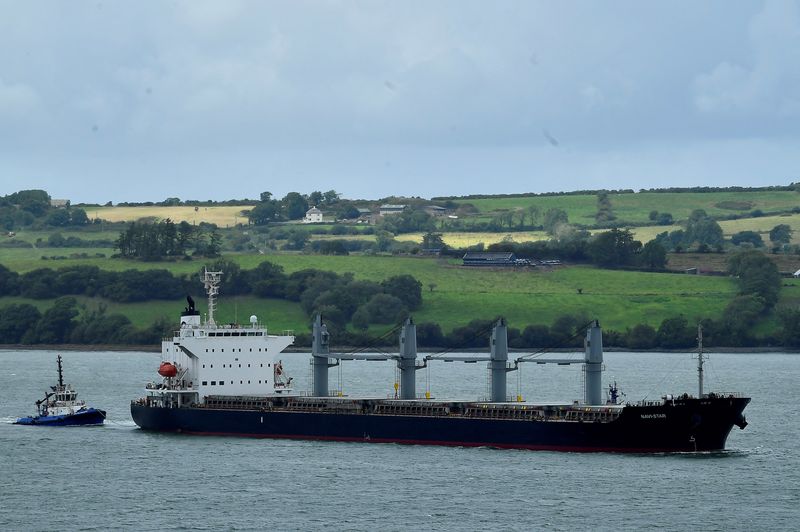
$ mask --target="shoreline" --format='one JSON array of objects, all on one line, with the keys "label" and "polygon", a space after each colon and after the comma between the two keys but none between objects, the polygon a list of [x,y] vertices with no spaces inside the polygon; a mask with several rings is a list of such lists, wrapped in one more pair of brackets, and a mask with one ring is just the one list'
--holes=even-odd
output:
[{"label": "shoreline", "polygon": [[[158,353],[162,352],[159,345],[77,344],[37,344],[33,345],[13,344],[0,344],[0,351],[76,351],[99,352],[135,352]],[[702,349],[704,353],[717,354],[738,354],[742,353],[759,354],[779,353],[794,354],[800,354],[800,349],[777,347],[710,347]],[[663,349],[641,350],[613,347],[606,347],[603,352],[610,353],[616,352],[637,353],[645,355],[667,353],[696,353],[697,349]],[[485,349],[472,348],[456,349],[446,349],[450,353],[480,353],[489,350]],[[548,350],[541,353],[576,353],[583,351],[579,348],[558,348]],[[543,348],[509,348],[509,354],[526,354]],[[311,353],[311,348],[301,347],[288,347],[283,353]],[[419,345],[418,349],[419,353],[436,354],[442,352],[443,348],[430,348]],[[340,346],[337,351],[341,353],[363,349],[359,347],[347,346]],[[394,348],[387,352],[397,352]]]}]

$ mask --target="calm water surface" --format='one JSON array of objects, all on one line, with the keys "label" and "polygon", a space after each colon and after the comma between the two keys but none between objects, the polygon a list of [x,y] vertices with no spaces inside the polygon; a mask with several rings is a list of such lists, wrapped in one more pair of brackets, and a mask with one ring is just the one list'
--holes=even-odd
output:
[{"label": "calm water surface", "polygon": [[[33,413],[33,404],[56,379],[55,351],[0,351],[0,530],[221,529],[330,530],[623,530],[656,528],[666,530],[797,530],[800,525],[800,420],[798,414],[800,356],[784,354],[714,354],[708,366],[706,390],[747,392],[754,399],[745,412],[750,425],[743,431],[733,428],[726,452],[714,454],[629,455],[563,453],[351,443],[290,441],[150,434],[137,430],[129,415],[129,400],[142,395],[142,384],[155,378],[159,353],[65,352],[65,377],[91,405],[108,410],[107,426],[92,428],[21,427],[10,424],[16,417]],[[606,353],[605,382],[615,379],[630,400],[696,390],[695,363],[689,354]],[[476,399],[487,394],[486,364],[439,363],[417,374],[418,391],[428,388],[436,398]],[[557,367],[528,365],[519,378],[519,390],[527,400],[569,401],[582,396],[579,366]],[[388,362],[346,362],[340,374],[332,369],[331,388],[341,382],[346,394],[381,396],[393,393],[394,369]],[[309,389],[308,354],[286,354],[283,363],[301,390]],[[518,377],[510,373],[508,393],[517,393]]]}]

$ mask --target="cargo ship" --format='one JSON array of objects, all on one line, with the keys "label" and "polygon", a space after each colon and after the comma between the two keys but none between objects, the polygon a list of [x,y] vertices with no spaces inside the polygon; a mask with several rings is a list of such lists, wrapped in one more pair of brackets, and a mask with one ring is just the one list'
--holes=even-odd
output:
[{"label": "cargo ship", "polygon": [[[505,321],[499,320],[493,328],[488,355],[461,355],[446,353],[418,358],[415,325],[410,318],[402,325],[398,354],[331,353],[328,333],[319,315],[314,319],[312,348],[313,390],[309,393],[297,393],[281,362],[281,353],[295,341],[292,333],[272,334],[252,315],[247,325],[215,323],[214,314],[222,272],[204,272],[203,281],[208,297],[208,314],[203,321],[190,296],[181,315],[179,329],[162,343],[162,363],[158,369],[159,379],[146,385],[143,397],[131,401],[132,420],[143,430],[201,435],[217,435],[359,442],[462,446],[584,452],[695,452],[724,450],[731,428],[747,426],[743,411],[751,399],[738,393],[703,392],[703,350],[698,353],[699,394],[663,395],[660,400],[621,403],[615,383],[602,388],[603,357],[602,332],[597,321],[587,324],[583,359],[522,356],[509,363]],[[506,375],[525,362],[584,365],[584,400],[561,404],[540,404],[506,396]],[[416,395],[415,372],[434,360],[475,362],[487,360],[491,378],[491,396],[484,401],[444,401]],[[328,387],[328,371],[342,360],[379,359],[396,361],[400,377],[394,398],[354,398],[332,395]]]}]

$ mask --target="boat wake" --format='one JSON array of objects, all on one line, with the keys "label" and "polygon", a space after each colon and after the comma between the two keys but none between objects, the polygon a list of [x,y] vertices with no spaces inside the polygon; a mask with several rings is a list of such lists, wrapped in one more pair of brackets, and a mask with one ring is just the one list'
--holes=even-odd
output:
[{"label": "boat wake", "polygon": [[679,452],[659,453],[660,456],[677,458],[682,459],[713,459],[736,458],[741,458],[749,456],[752,452],[750,450],[742,449],[724,449],[726,450],[705,451],[683,452]]},{"label": "boat wake", "polygon": [[114,428],[135,428],[136,424],[130,419],[115,420],[106,418],[105,423],[108,426]]}]

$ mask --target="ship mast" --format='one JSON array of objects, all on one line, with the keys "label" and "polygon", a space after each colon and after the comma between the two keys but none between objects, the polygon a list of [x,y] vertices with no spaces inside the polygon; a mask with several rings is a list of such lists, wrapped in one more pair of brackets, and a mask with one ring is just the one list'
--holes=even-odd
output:
[{"label": "ship mast", "polygon": [[58,383],[59,389],[63,389],[64,385],[63,382],[62,361],[61,355],[57,356],[58,378]]},{"label": "ship mast", "polygon": [[219,292],[219,286],[221,279],[221,275],[223,272],[219,271],[211,272],[205,269],[204,271],[203,283],[207,293],[208,299],[208,316],[207,323],[211,326],[215,326],[214,316],[214,312],[216,308],[216,297]]},{"label": "ship mast", "polygon": [[698,392],[698,397],[701,398],[703,397],[703,384],[704,374],[703,365],[704,361],[703,348],[703,332],[702,325],[698,323]]}]

